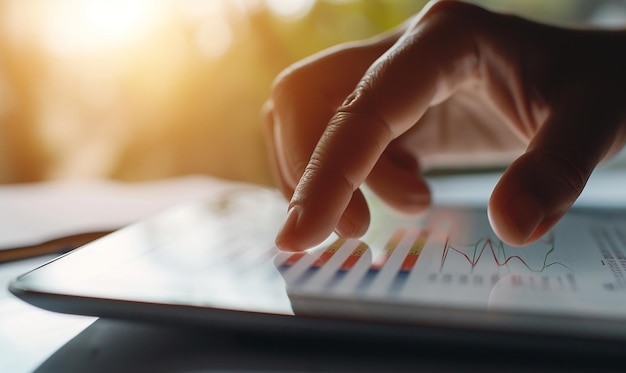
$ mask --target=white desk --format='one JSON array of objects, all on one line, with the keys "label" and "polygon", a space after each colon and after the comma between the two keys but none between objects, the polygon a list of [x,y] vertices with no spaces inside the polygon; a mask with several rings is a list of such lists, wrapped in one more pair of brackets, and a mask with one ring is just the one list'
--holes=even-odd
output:
[{"label": "white desk", "polygon": [[[0,249],[30,245],[69,234],[118,228],[158,212],[175,204],[205,197],[215,188],[220,186],[220,182],[205,176],[190,176],[175,179],[144,183],[119,183],[101,180],[72,181],[0,186]],[[11,279],[36,267],[54,257],[50,256],[0,264],[0,372],[26,372],[34,370],[53,353],[93,322],[95,318],[63,315],[44,311],[22,302],[8,292],[7,287]]]},{"label": "white desk", "polygon": [[92,323],[96,319],[87,317],[63,315],[45,311],[29,305],[12,296],[7,289],[8,282],[13,278],[41,264],[51,258],[35,258],[22,261],[0,264],[0,317],[0,372],[26,372],[33,371],[51,355],[68,341]]}]

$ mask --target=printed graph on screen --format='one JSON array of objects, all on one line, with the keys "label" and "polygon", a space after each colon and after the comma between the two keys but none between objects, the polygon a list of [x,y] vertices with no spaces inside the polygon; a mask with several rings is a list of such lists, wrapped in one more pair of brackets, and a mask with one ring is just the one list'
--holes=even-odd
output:
[{"label": "printed graph on screen", "polygon": [[551,268],[571,271],[570,267],[562,261],[553,258],[556,248],[554,235],[550,234],[531,247],[523,248],[507,247],[501,240],[490,237],[483,237],[473,243],[463,245],[453,244],[449,238],[444,245],[441,256],[439,271],[444,273],[447,263],[453,261],[457,264],[449,264],[448,266],[459,265],[459,258],[461,265],[466,264],[470,272],[474,272],[482,262],[489,262],[484,264],[489,266],[533,273],[541,273]]}]

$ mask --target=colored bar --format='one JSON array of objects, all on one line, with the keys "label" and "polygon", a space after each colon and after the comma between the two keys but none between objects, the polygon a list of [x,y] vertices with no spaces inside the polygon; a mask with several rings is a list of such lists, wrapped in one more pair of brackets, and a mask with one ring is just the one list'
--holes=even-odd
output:
[{"label": "colored bar", "polygon": [[369,248],[367,244],[361,242],[344,261],[339,268],[328,282],[325,287],[329,289],[335,287],[348,273],[354,266],[362,256]]},{"label": "colored bar", "polygon": [[405,229],[398,229],[392,236],[386,244],[382,252],[371,265],[371,269],[380,270],[386,263],[394,251],[396,249],[405,233]]},{"label": "colored bar", "polygon": [[400,267],[400,268],[393,281],[390,288],[390,293],[395,295],[401,291],[405,285],[410,273],[418,259],[422,251],[429,234],[429,230],[422,230],[412,245]]},{"label": "colored bar", "polygon": [[306,284],[321,267],[334,255],[345,242],[346,240],[340,238],[331,244],[311,265],[301,276],[295,283],[297,285],[302,285]]},{"label": "colored bar", "polygon": [[306,255],[306,252],[298,252],[289,256],[285,262],[282,264],[285,266],[291,266],[293,265],[304,256]]},{"label": "colored bar", "polygon": [[382,268],[387,262],[399,244],[401,240],[405,233],[405,229],[397,229],[392,236],[386,244],[382,252],[371,265],[363,278],[357,286],[357,292],[364,292],[374,281],[374,280],[378,275]]},{"label": "colored bar", "polygon": [[411,247],[404,260],[400,267],[400,271],[405,272],[410,272],[416,263],[422,251],[429,234],[429,231],[425,230],[420,233],[420,234]]},{"label": "colored bar", "polygon": [[354,267],[354,266],[366,251],[367,251],[368,247],[365,243],[361,242],[357,247],[346,259],[340,266],[339,271],[347,271]]},{"label": "colored bar", "polygon": [[380,271],[380,269],[372,268],[370,268],[366,273],[362,280],[361,280],[357,286],[357,290],[358,292],[362,292],[366,290],[371,284],[377,276]]},{"label": "colored bar", "polygon": [[390,287],[389,291],[391,295],[395,295],[399,293],[401,291],[405,284],[409,276],[409,272],[407,271],[399,271],[396,275],[396,276]]},{"label": "colored bar", "polygon": [[324,265],[339,249],[345,242],[347,240],[339,238],[334,242],[315,260],[311,266],[318,268]]}]

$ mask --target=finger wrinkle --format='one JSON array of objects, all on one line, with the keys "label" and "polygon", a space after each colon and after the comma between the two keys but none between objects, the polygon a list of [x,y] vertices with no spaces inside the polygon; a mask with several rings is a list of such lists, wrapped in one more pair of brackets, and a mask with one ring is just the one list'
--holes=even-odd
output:
[{"label": "finger wrinkle", "polygon": [[545,169],[553,170],[551,177],[555,183],[562,185],[565,189],[560,192],[565,194],[567,199],[573,202],[582,192],[588,180],[589,171],[585,170],[588,168],[578,164],[560,152],[553,150],[543,150],[541,151],[536,151],[535,156],[539,164],[543,164]]},{"label": "finger wrinkle", "polygon": [[[319,180],[337,180],[349,190],[353,192],[359,187],[359,183],[353,180],[340,170],[330,167],[324,167],[327,163],[317,155],[314,155],[309,162],[303,177],[303,182],[309,182],[315,178]],[[324,172],[332,174],[330,175],[322,175]]]},{"label": "finger wrinkle", "polygon": [[[329,132],[338,130],[344,123],[349,121],[358,124],[360,131],[366,131],[372,136],[374,136],[382,140],[384,144],[388,144],[392,140],[398,137],[402,133],[395,133],[393,125],[376,111],[371,109],[366,111],[348,110],[343,108],[337,111],[336,117],[338,121],[330,124],[328,130]],[[361,120],[358,118],[364,118]]]}]

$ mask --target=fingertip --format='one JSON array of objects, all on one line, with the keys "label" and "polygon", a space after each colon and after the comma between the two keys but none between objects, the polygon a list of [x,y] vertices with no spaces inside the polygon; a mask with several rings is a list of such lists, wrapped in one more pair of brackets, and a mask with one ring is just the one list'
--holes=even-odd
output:
[{"label": "fingertip", "polygon": [[591,170],[586,168],[580,168],[580,164],[573,161],[566,155],[557,154],[552,151],[539,151],[535,150],[527,152],[510,165],[496,186],[490,199],[488,213],[490,223],[495,233],[506,243],[515,246],[523,246],[533,242],[545,234],[565,215],[581,192]]},{"label": "fingertip", "polygon": [[537,196],[534,189],[535,169],[522,157],[512,164],[496,185],[491,196],[488,207],[488,217],[491,227],[499,238],[506,243],[513,246],[523,246],[531,242],[535,232],[541,224],[546,214],[545,206],[537,200]]},{"label": "fingertip", "polygon": [[275,239],[275,244],[280,250],[287,251],[299,251],[303,250],[301,242],[299,242],[297,231],[297,225],[299,217],[299,208],[296,206],[292,206],[289,210],[286,218]]},{"label": "fingertip", "polygon": [[332,223],[332,219],[325,219],[319,216],[319,212],[309,206],[299,204],[292,201],[292,205],[289,209],[284,223],[277,234],[275,240],[275,244],[277,248],[283,251],[291,251],[293,252],[306,250],[319,244],[325,240],[332,232],[335,227],[336,223]]},{"label": "fingertip", "polygon": [[492,228],[498,237],[507,244],[514,246],[525,246],[538,238],[536,233],[544,220],[544,211],[536,202],[532,197],[526,194],[520,194],[510,199],[508,203],[502,203],[496,199],[489,202],[488,212],[488,218]]}]

